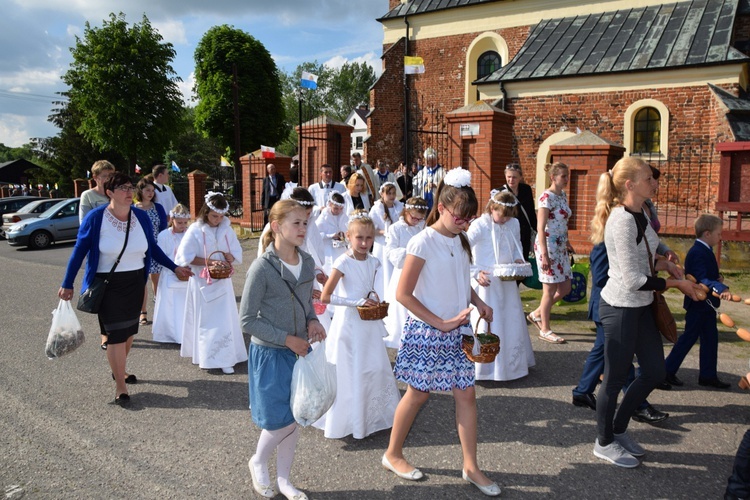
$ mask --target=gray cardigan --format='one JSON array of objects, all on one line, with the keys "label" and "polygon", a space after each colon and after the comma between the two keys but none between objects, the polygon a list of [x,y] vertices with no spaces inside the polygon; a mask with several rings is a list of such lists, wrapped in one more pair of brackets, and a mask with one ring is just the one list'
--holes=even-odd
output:
[{"label": "gray cardigan", "polygon": [[[271,244],[265,253],[254,261],[248,270],[240,305],[240,319],[243,332],[249,333],[254,343],[270,347],[285,348],[286,335],[293,335],[307,340],[307,325],[312,320],[318,320],[312,305],[312,290],[315,277],[313,257],[298,249],[302,264],[299,279],[295,279],[294,275],[287,269],[276,254]],[[290,285],[304,305],[304,310],[284,281]]]}]

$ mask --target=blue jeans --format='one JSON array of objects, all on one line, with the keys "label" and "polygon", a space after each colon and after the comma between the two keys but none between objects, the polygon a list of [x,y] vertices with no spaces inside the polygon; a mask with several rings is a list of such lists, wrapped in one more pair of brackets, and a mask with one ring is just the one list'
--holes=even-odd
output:
[{"label": "blue jeans", "polygon": [[[585,362],[578,386],[572,390],[574,396],[579,396],[594,393],[600,376],[604,371],[604,330],[601,322],[596,321],[596,335],[595,342]],[[626,392],[628,388],[635,378],[635,368],[631,365],[624,387],[622,392]],[[641,410],[649,406],[648,400],[644,400],[638,409]]]}]

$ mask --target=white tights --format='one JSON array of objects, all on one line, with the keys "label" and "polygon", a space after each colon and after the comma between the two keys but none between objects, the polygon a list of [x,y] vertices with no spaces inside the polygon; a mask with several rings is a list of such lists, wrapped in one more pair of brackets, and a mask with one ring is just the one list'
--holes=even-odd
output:
[{"label": "white tights", "polygon": [[298,424],[294,423],[286,427],[271,431],[262,429],[255,454],[252,460],[258,481],[262,484],[269,485],[270,481],[268,470],[268,461],[275,449],[277,452],[277,477],[279,492],[287,498],[291,498],[300,493],[289,481],[289,477],[299,436]]}]

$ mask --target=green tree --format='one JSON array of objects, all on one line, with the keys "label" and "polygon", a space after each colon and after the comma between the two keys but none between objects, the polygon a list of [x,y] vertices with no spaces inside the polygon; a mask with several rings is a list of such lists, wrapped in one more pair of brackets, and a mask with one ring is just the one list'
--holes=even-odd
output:
[{"label": "green tree", "polygon": [[102,28],[92,27],[86,22],[83,39],[76,37],[76,45],[71,49],[73,60],[70,68],[63,77],[63,81],[71,87],[68,93],[71,102],[80,114],[79,132],[99,149],[116,151],[128,160],[129,173],[140,158],[158,156],[166,149],[172,136],[174,124],[179,120],[182,106],[181,95],[177,85],[180,80],[170,65],[176,54],[171,43],[164,43],[161,35],[153,28],[145,14],[141,22],[128,27],[123,12],[116,16],[113,12],[108,20],[103,22]]},{"label": "green tree", "polygon": [[222,146],[235,148],[233,87],[236,75],[239,115],[240,145],[241,151],[235,151],[235,162],[239,165],[238,158],[242,151],[255,151],[261,144],[275,146],[285,137],[284,112],[281,98],[282,94],[278,71],[275,63],[262,43],[243,31],[226,25],[211,27],[203,37],[195,50],[196,82],[194,90],[200,100],[196,108],[196,128],[206,136],[215,138]]},{"label": "green tree", "polygon": [[[345,120],[351,111],[360,104],[369,102],[369,90],[376,80],[374,69],[365,63],[346,63],[340,68],[330,68],[316,61],[300,64],[293,73],[284,73],[281,78],[283,89],[283,100],[286,118],[286,137],[278,148],[283,154],[291,155],[296,154],[298,138],[295,127],[299,125],[300,95],[302,98],[302,123],[318,116],[325,115],[341,121]],[[299,84],[303,70],[318,76],[317,89],[313,90],[300,89]]]}]

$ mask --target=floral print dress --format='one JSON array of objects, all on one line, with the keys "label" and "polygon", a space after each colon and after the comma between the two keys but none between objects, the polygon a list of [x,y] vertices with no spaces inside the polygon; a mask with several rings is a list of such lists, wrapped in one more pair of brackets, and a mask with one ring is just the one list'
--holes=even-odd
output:
[{"label": "floral print dress", "polygon": [[[154,233],[154,239],[157,241],[160,230],[160,218],[155,203],[152,203],[152,206],[148,209],[146,211],[150,220],[151,220],[153,233]],[[149,274],[159,274],[161,271],[161,265],[157,263],[153,258],[150,263]]]},{"label": "floral print dress", "polygon": [[534,244],[534,250],[536,257],[539,277],[539,281],[543,283],[560,283],[572,278],[569,256],[567,251],[568,237],[568,222],[572,213],[567,201],[567,196],[563,191],[559,196],[549,190],[545,190],[538,200],[538,208],[547,208],[549,212],[545,233],[548,254],[551,266],[547,270],[543,270],[540,256],[539,239],[543,234],[539,233]]}]

